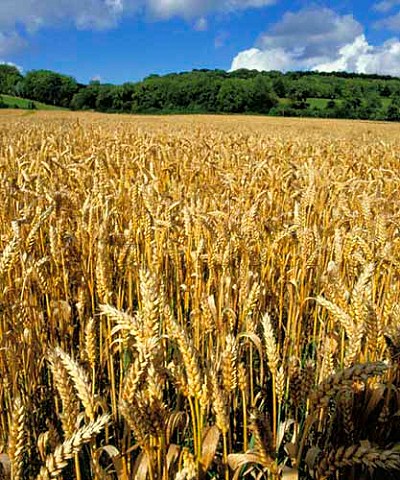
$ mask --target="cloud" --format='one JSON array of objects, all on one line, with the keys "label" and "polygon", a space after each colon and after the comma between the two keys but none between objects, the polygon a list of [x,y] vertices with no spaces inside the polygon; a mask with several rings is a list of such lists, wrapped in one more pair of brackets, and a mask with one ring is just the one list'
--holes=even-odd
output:
[{"label": "cloud", "polygon": [[230,35],[229,33],[225,31],[222,31],[218,33],[214,39],[214,47],[217,49],[224,47],[228,39],[229,39]]},{"label": "cloud", "polygon": [[368,43],[364,35],[362,35],[356,38],[354,42],[343,47],[339,52],[339,56],[331,62],[314,66],[314,70],[325,71],[351,71],[359,73],[368,73],[373,74],[375,73],[396,76],[400,76],[400,43],[399,39],[394,38],[385,42],[380,46],[373,46]]},{"label": "cloud", "polygon": [[374,10],[375,10],[382,13],[386,13],[391,10],[398,5],[400,5],[400,0],[383,0],[378,2],[373,5]]},{"label": "cloud", "polygon": [[341,71],[351,71],[359,73],[376,73],[394,75],[400,75],[400,41],[396,38],[391,39],[379,46],[370,45],[364,35],[362,26],[356,21],[352,15],[340,15],[327,8],[313,8],[302,10],[296,13],[286,13],[280,22],[274,25],[264,34],[260,38],[256,46],[238,53],[232,61],[231,70],[242,68],[261,70],[279,70],[283,71],[294,70]]},{"label": "cloud", "polygon": [[102,79],[101,75],[97,74],[93,76],[90,80],[92,82],[102,82]]},{"label": "cloud", "polygon": [[379,28],[383,28],[396,32],[396,31],[400,31],[400,13],[397,13],[375,23],[375,26]]},{"label": "cloud", "polygon": [[285,71],[289,69],[293,66],[295,61],[288,52],[281,48],[263,50],[256,48],[251,48],[238,53],[232,62],[231,70],[235,70],[243,68],[251,70],[256,70],[265,71],[276,70]]},{"label": "cloud", "polygon": [[[377,28],[381,28],[395,32],[400,32],[400,12],[396,12],[398,13],[391,14],[380,20],[375,22],[374,25]],[[396,7],[400,7],[400,0],[384,0],[374,4],[374,9],[380,13],[387,14]]]},{"label": "cloud", "polygon": [[226,12],[249,8],[258,8],[275,3],[278,0],[33,0],[0,0],[0,54],[9,55],[14,52],[19,39],[19,46],[27,42],[16,34],[22,29],[26,38],[35,33],[38,29],[59,24],[70,24],[79,29],[105,29],[115,27],[122,17],[138,13],[144,13],[156,19],[166,19],[177,16],[192,20],[198,17],[197,26],[199,30],[206,28],[206,20],[204,16],[214,11]]},{"label": "cloud", "polygon": [[1,0],[0,5],[0,32],[15,32],[17,25],[24,28],[27,33],[31,34],[42,27],[57,24],[73,23],[78,28],[92,28],[99,29],[108,28],[114,26],[122,13],[124,9],[124,0],[38,0],[34,1],[28,0]]},{"label": "cloud", "polygon": [[374,53],[374,48],[369,45],[364,35],[360,35],[351,43],[344,46],[340,49],[336,58],[329,62],[316,65],[312,68],[315,70],[330,72],[331,71],[351,71],[367,73],[368,65],[377,52]]},{"label": "cloud", "polygon": [[13,32],[9,34],[5,34],[0,31],[0,55],[8,55],[17,51],[21,49],[26,46],[26,42],[17,34]]},{"label": "cloud", "polygon": [[268,6],[276,3],[276,0],[148,0],[144,2],[148,11],[157,17],[164,18],[169,18],[173,16],[182,16],[185,18],[192,18],[196,16],[200,16],[208,13],[212,11],[220,11],[227,12],[252,8],[258,8]]},{"label": "cloud", "polygon": [[105,28],[113,25],[123,15],[135,12],[144,11],[153,16],[160,18],[169,18],[175,16],[181,16],[187,18],[193,18],[200,17],[213,11],[231,11],[250,8],[258,8],[273,4],[278,0],[50,0],[0,0],[0,30],[14,26],[18,23],[28,28],[51,24],[57,21],[72,22],[76,25],[88,28]]},{"label": "cloud", "polygon": [[337,49],[353,40],[356,36],[361,34],[363,30],[362,26],[356,21],[352,15],[345,15],[341,16],[332,10],[327,8],[317,8],[307,8],[294,13],[288,12],[284,14],[282,20],[271,27],[265,34],[261,36],[259,43],[260,48],[264,50],[273,49],[283,49],[299,60],[303,59],[320,58],[328,57]]},{"label": "cloud", "polygon": [[206,18],[205,17],[201,17],[197,19],[194,25],[194,30],[201,32],[202,31],[206,31],[208,28],[208,22]]}]

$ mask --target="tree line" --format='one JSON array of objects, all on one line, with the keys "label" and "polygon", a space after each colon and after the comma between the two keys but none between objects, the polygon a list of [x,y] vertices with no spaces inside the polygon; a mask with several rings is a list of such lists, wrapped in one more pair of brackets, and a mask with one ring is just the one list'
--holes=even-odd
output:
[{"label": "tree line", "polygon": [[[73,77],[47,70],[29,71],[24,75],[13,65],[0,65],[0,94],[12,95],[74,110],[93,110],[102,112],[129,113],[247,113],[283,116],[305,116],[329,118],[346,118],[400,121],[400,79],[395,77],[357,74],[342,72],[329,73],[307,72],[294,72],[282,73],[277,71],[263,72],[242,69],[231,72],[204,69],[164,75],[151,75],[140,82],[130,82],[120,85],[104,84],[95,80],[86,85],[78,83]],[[6,105],[0,101],[0,107]]]}]

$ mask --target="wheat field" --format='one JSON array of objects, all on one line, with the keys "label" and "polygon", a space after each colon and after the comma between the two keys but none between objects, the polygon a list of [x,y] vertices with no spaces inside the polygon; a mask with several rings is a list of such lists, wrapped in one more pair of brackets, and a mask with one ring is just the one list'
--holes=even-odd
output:
[{"label": "wheat field", "polygon": [[210,116],[142,117],[60,112],[6,112],[0,118],[0,478],[85,480],[250,479],[398,479],[400,468],[400,135],[399,125],[383,123]]}]

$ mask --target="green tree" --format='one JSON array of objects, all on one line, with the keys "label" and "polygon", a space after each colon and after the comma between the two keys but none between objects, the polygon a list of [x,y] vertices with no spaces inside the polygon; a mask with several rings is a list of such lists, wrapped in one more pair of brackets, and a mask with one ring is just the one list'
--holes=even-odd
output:
[{"label": "green tree", "polygon": [[217,107],[219,111],[229,113],[241,113],[245,111],[247,106],[247,97],[245,84],[247,80],[235,79],[226,79],[222,84],[217,96]]},{"label": "green tree", "polygon": [[117,87],[110,85],[103,85],[99,87],[95,103],[95,109],[99,111],[106,112],[113,111],[114,109],[114,105],[118,107],[115,110],[118,110],[120,106],[116,102]]},{"label": "green tree", "polygon": [[363,110],[363,102],[364,98],[362,90],[358,84],[353,82],[348,84],[340,106],[336,109],[337,116],[341,118],[347,118],[356,119],[364,117]]},{"label": "green tree", "polygon": [[[134,83],[130,83],[128,82],[123,84],[120,88],[118,99],[121,103],[121,107],[122,111],[126,112],[130,112],[132,109],[132,96],[134,89]],[[116,104],[114,102],[114,108],[116,108]]]},{"label": "green tree", "polygon": [[286,86],[284,80],[280,77],[279,77],[274,80],[273,81],[273,89],[278,97],[282,98],[286,97],[287,89],[286,91]]},{"label": "green tree", "polygon": [[388,107],[387,112],[386,118],[390,121],[400,121],[400,97],[399,93],[392,95],[392,99],[391,102]]},{"label": "green tree", "polygon": [[80,89],[73,97],[70,103],[70,107],[74,110],[94,110],[96,107],[97,96],[99,95],[100,87],[99,83],[93,82],[86,87]]},{"label": "green tree", "polygon": [[247,87],[247,110],[257,113],[268,113],[272,107],[278,103],[278,99],[275,94],[272,87],[271,81],[266,77],[260,74],[252,80],[248,81]]},{"label": "green tree", "polygon": [[162,110],[164,105],[163,91],[161,83],[158,78],[152,78],[143,82],[136,84],[132,96],[132,111],[137,112],[153,112]]},{"label": "green tree", "polygon": [[30,99],[49,104],[67,107],[69,106],[74,94],[77,92],[78,88],[77,82],[71,77],[46,70],[28,71],[23,83],[23,88],[24,96]]},{"label": "green tree", "polygon": [[182,77],[176,82],[171,101],[175,103],[180,109],[187,109],[191,111],[215,112],[217,109],[217,98],[220,87],[223,80],[213,72],[209,73],[203,72],[196,72],[183,77]]},{"label": "green tree", "polygon": [[381,118],[382,110],[382,101],[379,95],[374,92],[370,92],[364,100],[363,105],[363,113],[365,119],[377,119]]},{"label": "green tree", "polygon": [[15,90],[16,86],[23,78],[18,68],[12,65],[4,64],[0,64],[0,93],[12,95],[16,94]]}]

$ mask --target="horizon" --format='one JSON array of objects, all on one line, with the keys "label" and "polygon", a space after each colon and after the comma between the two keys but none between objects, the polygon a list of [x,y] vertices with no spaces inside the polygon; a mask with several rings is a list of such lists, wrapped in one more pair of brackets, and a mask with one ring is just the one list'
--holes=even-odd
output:
[{"label": "horizon", "polygon": [[36,0],[34,5],[26,0],[3,0],[0,6],[0,61],[17,65],[24,72],[41,69],[50,70],[73,76],[80,83],[86,84],[93,80],[114,84],[139,81],[153,74],[161,75],[203,69],[228,71],[243,68],[267,71],[340,71],[383,75],[400,76],[400,0],[353,2],[347,0],[307,2],[303,0],[293,2],[268,0],[186,0],[72,0],[67,3],[63,0]]},{"label": "horizon", "polygon": [[[33,69],[29,71],[25,71],[12,63],[5,63],[11,66],[19,68],[21,75],[25,76],[29,72],[45,71],[61,75],[70,77],[83,87],[97,83],[102,86],[120,86],[126,84],[140,83],[152,77],[161,78],[176,75],[176,76],[190,74],[200,72],[208,73],[209,72],[220,72],[228,74],[236,72],[233,70],[226,70],[215,68],[216,69],[196,68],[191,70],[177,71],[171,71],[160,74],[156,72],[151,72],[145,77],[135,80],[127,80],[121,83],[106,82],[102,82],[101,79],[92,78],[89,82],[85,83],[77,81],[75,77],[64,72],[51,70],[44,68]],[[300,74],[301,76],[314,75],[318,75],[345,78],[349,77],[350,78],[368,78],[373,80],[375,76],[379,79],[392,80],[400,80],[400,75],[398,76],[382,74],[366,73],[359,73],[348,71],[331,71],[331,72],[312,70],[289,70],[285,72],[277,70],[262,70],[242,68],[241,70],[252,72],[256,71],[267,75],[277,73],[283,76],[294,74]]]}]

